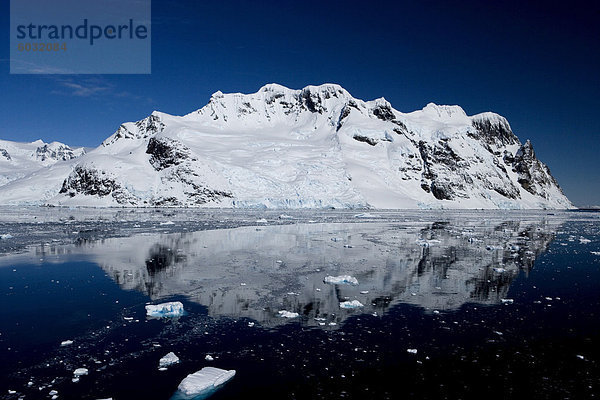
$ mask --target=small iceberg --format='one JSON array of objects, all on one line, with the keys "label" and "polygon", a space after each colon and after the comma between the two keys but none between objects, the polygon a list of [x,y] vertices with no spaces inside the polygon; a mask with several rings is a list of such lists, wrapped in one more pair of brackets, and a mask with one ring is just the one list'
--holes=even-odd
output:
[{"label": "small iceberg", "polygon": [[78,368],[73,372],[74,376],[79,376],[88,375],[88,369],[84,368]]},{"label": "small iceberg", "polygon": [[362,213],[354,215],[354,218],[375,218],[380,216],[373,214],[366,212],[368,213]]},{"label": "small iceberg", "polygon": [[147,314],[147,316],[159,318],[164,317],[178,317],[184,315],[184,310],[182,302],[169,302],[156,305],[146,305],[145,307]]},{"label": "small iceberg", "polygon": [[170,400],[176,400],[193,399],[198,400],[207,398],[228,381],[233,378],[236,372],[235,370],[227,370],[211,367],[204,367],[201,370],[189,375],[181,381],[175,394]]},{"label": "small iceberg", "polygon": [[159,360],[159,368],[165,368],[172,365],[180,362],[180,359],[173,352],[169,352],[168,354],[163,357]]},{"label": "small iceberg", "polygon": [[347,309],[353,309],[363,307],[364,305],[357,300],[353,300],[351,301],[345,301],[340,303],[340,308]]},{"label": "small iceberg", "polygon": [[60,345],[62,347],[68,346],[73,344],[74,343],[73,340],[64,340],[66,341],[62,341]]},{"label": "small iceberg", "polygon": [[342,275],[338,276],[327,276],[323,279],[325,283],[334,284],[342,284],[351,285],[355,286],[359,284],[358,280],[356,278],[349,275]]},{"label": "small iceberg", "polygon": [[77,368],[77,369],[73,371],[73,375],[72,382],[75,383],[79,382],[81,376],[88,375],[89,372],[87,368]]},{"label": "small iceberg", "polygon": [[278,312],[278,313],[280,317],[289,318],[295,318],[299,317],[299,314],[295,312],[291,312],[286,310],[282,310]]}]

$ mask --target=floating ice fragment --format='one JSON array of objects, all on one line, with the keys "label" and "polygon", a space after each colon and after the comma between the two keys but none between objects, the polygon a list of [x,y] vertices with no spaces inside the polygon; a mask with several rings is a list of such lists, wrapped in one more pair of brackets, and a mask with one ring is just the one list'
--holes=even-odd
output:
[{"label": "floating ice fragment", "polygon": [[324,279],[324,283],[337,284],[358,285],[359,283],[357,279],[356,278],[349,275],[342,275],[338,276],[326,276]]},{"label": "floating ice fragment", "polygon": [[589,252],[593,255],[600,256],[600,252],[593,251]]},{"label": "floating ice fragment", "polygon": [[51,390],[49,393],[50,396],[54,396],[54,395],[58,394],[58,391],[55,390]]},{"label": "floating ice fragment", "polygon": [[502,273],[506,272],[506,269],[505,268],[497,267],[492,269],[494,270],[494,271],[498,273]]},{"label": "floating ice fragment", "polygon": [[266,219],[262,218],[260,219],[259,219],[255,222],[258,223],[268,223],[268,221]]},{"label": "floating ice fragment", "polygon": [[160,225],[172,225],[176,224],[172,221],[168,221],[164,222],[161,222]]},{"label": "floating ice fragment", "polygon": [[354,215],[354,218],[375,218],[379,216],[374,214],[368,213],[362,213]]},{"label": "floating ice fragment", "polygon": [[512,304],[514,303],[514,299],[501,299],[502,304]]},{"label": "floating ice fragment", "polygon": [[364,291],[360,291],[360,294],[367,294],[370,292],[367,290],[362,290]]},{"label": "floating ice fragment", "polygon": [[16,394],[16,391],[14,390],[10,390],[9,388],[8,393],[11,394]]},{"label": "floating ice fragment", "polygon": [[156,305],[145,305],[147,316],[154,317],[176,317],[180,316],[184,314],[184,310],[182,302],[169,302]]},{"label": "floating ice fragment", "polygon": [[340,303],[340,308],[349,309],[359,308],[365,306],[357,300],[353,300],[351,301],[345,301]]},{"label": "floating ice fragment", "polygon": [[73,340],[66,340],[61,342],[61,346],[68,346],[74,343]]},{"label": "floating ice fragment", "polygon": [[254,327],[255,323],[253,322],[248,322],[248,327]]},{"label": "floating ice fragment", "polygon": [[418,350],[417,349],[413,349],[409,348],[408,350],[407,348],[407,352],[413,354],[417,354]]},{"label": "floating ice fragment", "polygon": [[299,314],[295,312],[285,311],[287,310],[282,310],[278,312],[278,313],[280,317],[289,318],[294,318],[299,317]]},{"label": "floating ice fragment", "polygon": [[13,238],[13,236],[9,234],[1,234],[0,237],[0,239],[4,240],[7,239]]},{"label": "floating ice fragment", "polygon": [[205,360],[208,361],[214,361],[214,358],[210,355],[207,354],[205,357]]},{"label": "floating ice fragment", "polygon": [[79,377],[84,375],[88,375],[88,371],[89,372],[87,368],[77,368],[73,373],[75,377]]},{"label": "floating ice fragment", "polygon": [[346,248],[353,248],[353,246],[348,244],[347,244],[342,247]]},{"label": "floating ice fragment", "polygon": [[168,354],[163,357],[159,360],[159,368],[162,368],[167,367],[174,364],[179,363],[180,359],[173,352],[169,352]]},{"label": "floating ice fragment", "polygon": [[232,378],[233,378],[236,372],[235,370],[227,370],[211,367],[204,367],[201,370],[189,375],[181,381],[178,387],[178,392],[172,399],[188,399],[195,398],[202,395],[205,396],[209,395]]},{"label": "floating ice fragment", "polygon": [[582,355],[576,355],[577,358],[583,360],[586,358]]},{"label": "floating ice fragment", "polygon": [[579,238],[580,244],[587,244],[591,242],[591,240],[584,237],[581,237]]}]

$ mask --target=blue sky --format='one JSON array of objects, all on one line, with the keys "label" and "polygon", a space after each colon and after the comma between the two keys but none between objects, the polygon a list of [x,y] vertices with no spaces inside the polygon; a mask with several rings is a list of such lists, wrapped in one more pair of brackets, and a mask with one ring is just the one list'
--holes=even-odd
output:
[{"label": "blue sky", "polygon": [[356,97],[367,100],[383,96],[399,111],[410,112],[430,102],[461,105],[469,115],[490,110],[505,116],[521,140],[531,139],[539,158],[548,164],[569,198],[577,205],[600,204],[600,72],[600,4],[591,2],[449,1],[378,2],[330,1],[197,1],[153,0],[152,5],[152,75],[9,75],[9,1],[0,2],[0,36],[4,45],[0,47],[0,139],[31,141],[37,139],[62,141],[72,145],[96,146],[123,122],[142,119],[154,110],[180,115],[204,106],[213,92],[254,92],[267,83],[275,82],[293,88],[328,82],[340,84]]}]

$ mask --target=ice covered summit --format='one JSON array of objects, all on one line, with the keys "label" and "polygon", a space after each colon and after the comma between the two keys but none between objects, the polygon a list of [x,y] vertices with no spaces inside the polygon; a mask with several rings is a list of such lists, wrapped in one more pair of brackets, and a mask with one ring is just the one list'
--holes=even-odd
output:
[{"label": "ice covered summit", "polygon": [[402,114],[383,98],[367,101],[356,99],[339,85],[327,84],[295,90],[270,83],[253,94],[215,92],[203,108],[183,116],[175,116],[155,111],[143,120],[125,123],[98,147],[80,156],[62,161],[0,186],[0,203],[99,206],[194,206],[209,207],[338,208],[573,208],[546,166],[537,159],[531,143],[519,140],[504,117],[490,112],[469,116],[458,106],[442,106],[431,103],[417,111]]}]

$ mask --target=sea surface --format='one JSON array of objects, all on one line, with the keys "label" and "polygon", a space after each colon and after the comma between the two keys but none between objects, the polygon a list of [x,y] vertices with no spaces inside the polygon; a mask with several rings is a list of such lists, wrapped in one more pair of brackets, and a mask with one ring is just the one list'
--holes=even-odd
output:
[{"label": "sea surface", "polygon": [[[518,399],[585,399],[600,396],[600,212],[378,211],[113,210],[40,208],[1,208],[0,217],[0,399],[170,399],[185,376],[208,366],[237,371],[234,378],[210,394],[210,399]],[[180,300],[186,312],[180,317],[153,318],[146,315],[145,305]],[[161,371],[158,359],[173,351],[181,361]],[[353,276],[359,284],[326,282],[326,277]],[[90,371],[74,382],[74,371],[80,367]]]}]

